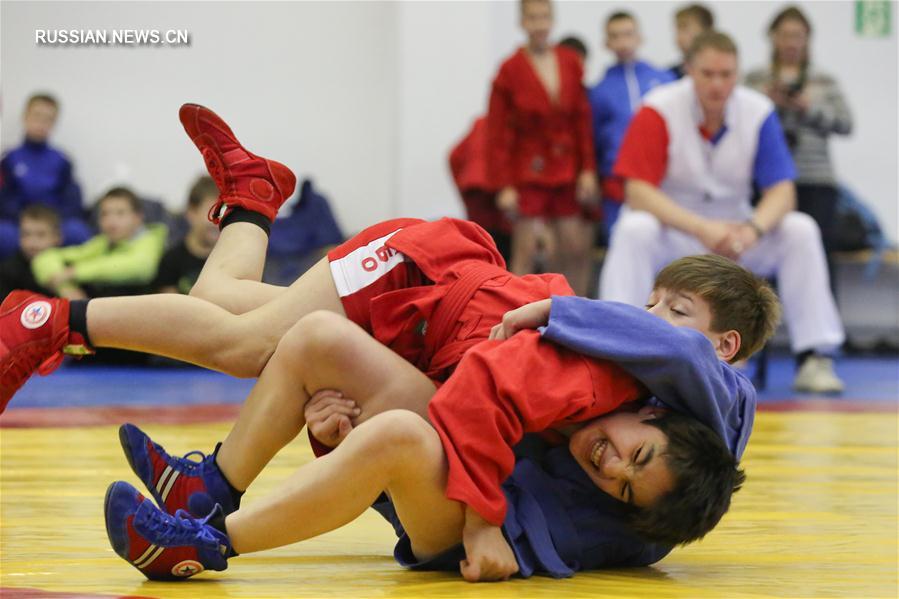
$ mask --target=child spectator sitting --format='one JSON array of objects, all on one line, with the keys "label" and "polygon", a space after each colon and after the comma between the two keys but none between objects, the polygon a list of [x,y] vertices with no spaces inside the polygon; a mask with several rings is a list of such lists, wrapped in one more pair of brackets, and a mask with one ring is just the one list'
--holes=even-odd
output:
[{"label": "child spectator sitting", "polygon": [[84,218],[81,192],[72,175],[72,164],[63,152],[49,145],[48,140],[58,115],[59,105],[55,98],[46,94],[34,94],[27,100],[23,119],[25,138],[21,145],[9,151],[0,162],[0,257],[16,252],[16,222],[22,210],[33,204],[47,204],[56,210],[62,219],[61,231],[64,244],[82,243],[90,237],[91,230]]},{"label": "child spectator sitting", "polygon": [[208,220],[207,214],[219,196],[219,191],[211,176],[202,176],[194,183],[189,193],[185,217],[189,225],[189,230],[182,241],[165,252],[160,263],[156,278],[151,287],[158,292],[188,294],[198,278],[203,267],[219,236],[219,228]]},{"label": "child spectator sitting", "polygon": [[32,268],[36,281],[62,297],[79,299],[112,295],[131,295],[148,291],[148,285],[155,275],[166,239],[167,229],[163,224],[144,225],[142,202],[129,188],[117,187],[108,191],[97,203],[100,234],[80,245],[44,251],[33,260]]},{"label": "child spectator sitting", "polygon": [[31,262],[39,253],[50,248],[59,246],[61,242],[60,219],[58,213],[51,208],[40,204],[33,204],[25,208],[19,216],[18,231],[18,251],[0,264],[0,299],[15,289],[25,289],[52,296],[51,291],[38,284],[32,273]]}]

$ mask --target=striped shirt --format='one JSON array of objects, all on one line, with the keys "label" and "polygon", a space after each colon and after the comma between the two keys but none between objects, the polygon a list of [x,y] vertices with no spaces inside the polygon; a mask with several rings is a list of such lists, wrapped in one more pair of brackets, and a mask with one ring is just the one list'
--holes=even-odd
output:
[{"label": "striped shirt", "polygon": [[[837,82],[830,76],[811,70],[808,75],[804,88],[810,102],[809,110],[804,114],[796,110],[778,109],[784,130],[790,143],[792,155],[798,172],[797,184],[836,185],[836,180],[829,149],[828,139],[831,134],[848,135],[852,129],[852,116]],[[750,72],[746,77],[746,85],[764,93],[775,77],[770,66]]]}]

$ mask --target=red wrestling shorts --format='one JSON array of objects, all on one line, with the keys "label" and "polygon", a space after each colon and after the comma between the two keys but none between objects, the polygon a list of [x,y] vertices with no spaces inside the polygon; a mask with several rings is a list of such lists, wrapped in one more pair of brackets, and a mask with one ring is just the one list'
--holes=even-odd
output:
[{"label": "red wrestling shorts", "polygon": [[580,215],[582,208],[576,197],[576,188],[574,184],[550,187],[535,185],[523,185],[517,188],[519,196],[518,205],[518,212],[522,217],[552,219]]},{"label": "red wrestling shorts", "polygon": [[327,255],[332,276],[348,319],[372,333],[371,305],[374,298],[391,291],[430,284],[418,267],[401,253],[384,245],[394,234],[404,227],[424,222],[417,219],[395,219],[380,223],[366,229],[332,250]]}]

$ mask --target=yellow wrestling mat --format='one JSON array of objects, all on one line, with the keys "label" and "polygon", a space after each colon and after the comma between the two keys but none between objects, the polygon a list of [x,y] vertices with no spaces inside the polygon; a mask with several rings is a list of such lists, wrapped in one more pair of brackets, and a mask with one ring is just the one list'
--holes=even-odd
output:
[{"label": "yellow wrestling mat", "polygon": [[[120,478],[138,484],[123,458],[115,427],[0,430],[0,532],[0,593],[5,597],[143,596],[148,597],[652,597],[897,597],[897,414],[889,413],[761,412],[744,462],[749,479],[720,526],[703,542],[677,550],[653,567],[585,573],[560,581],[540,577],[503,583],[471,585],[451,574],[406,572],[393,562],[391,528],[372,511],[340,531],[289,547],[233,559],[227,572],[210,572],[181,583],[150,583],[112,552],[105,535],[101,508],[107,483]],[[210,447],[227,432],[227,425],[146,426],[150,436],[175,453]],[[303,434],[263,474],[243,500],[248,503],[269,490],[312,455]]]}]

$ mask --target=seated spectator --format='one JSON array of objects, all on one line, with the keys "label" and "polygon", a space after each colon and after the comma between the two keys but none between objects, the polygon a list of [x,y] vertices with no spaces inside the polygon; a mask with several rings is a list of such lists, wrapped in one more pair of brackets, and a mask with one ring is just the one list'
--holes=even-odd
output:
[{"label": "seated spectator", "polygon": [[618,11],[607,17],[605,28],[605,45],[615,56],[616,63],[608,68],[601,81],[589,91],[589,98],[592,110],[597,169],[599,173],[602,199],[603,223],[607,239],[624,199],[624,180],[614,176],[612,171],[621,141],[633,115],[641,104],[643,95],[656,86],[672,81],[674,77],[669,71],[659,69],[648,63],[638,59],[637,53],[642,41],[637,21],[631,13]]},{"label": "seated spectator", "polygon": [[812,29],[805,15],[797,7],[789,7],[778,13],[769,26],[768,33],[773,47],[771,65],[751,71],[746,78],[746,84],[766,94],[776,105],[797,170],[797,209],[813,217],[820,227],[826,250],[831,251],[835,232],[835,209],[837,202],[837,182],[829,151],[830,135],[848,135],[852,128],[852,116],[839,86],[832,77],[811,67],[809,57],[809,45]]},{"label": "seated spectator", "polygon": [[675,28],[676,34],[675,41],[682,57],[680,62],[670,67],[669,71],[674,79],[681,79],[685,74],[685,67],[687,54],[693,42],[698,35],[714,28],[714,15],[707,7],[697,3],[686,6],[675,12]]},{"label": "seated spectator", "polygon": [[[844,342],[844,331],[829,284],[829,277],[819,229],[813,218],[795,211],[795,171],[773,102],[762,93],[737,85],[738,62],[736,46],[727,35],[713,31],[698,36],[688,57],[688,77],[651,91],[625,133],[614,172],[625,179],[626,204],[614,229],[601,278],[601,298],[643,306],[656,273],[667,263],[682,256],[712,252],[732,259],[759,275],[776,278],[798,367],[793,389],[802,392],[841,392],[843,387],[827,354]],[[751,203],[753,184],[761,190],[761,199],[754,208]],[[692,310],[686,301],[677,313],[688,313]]]},{"label": "seated spectator", "polygon": [[25,137],[21,145],[9,151],[0,162],[0,256],[9,255],[17,250],[15,243],[19,215],[28,205],[45,204],[55,209],[62,219],[61,227],[64,244],[82,243],[90,237],[92,231],[85,220],[80,189],[73,178],[71,162],[63,152],[49,145],[49,138],[59,112],[59,105],[55,98],[46,94],[37,94],[30,97],[26,104],[23,120]]},{"label": "seated spectator", "polygon": [[299,195],[287,215],[283,217],[279,216],[272,224],[267,258],[263,278],[263,282],[275,285],[288,286],[323,256],[332,247],[343,242],[345,237],[331,207],[329,200],[313,183],[312,179],[304,179],[299,186]]},{"label": "seated spectator", "polygon": [[19,215],[18,232],[18,252],[0,264],[0,299],[16,289],[26,289],[46,295],[54,295],[51,291],[37,283],[32,273],[31,262],[39,253],[50,248],[59,246],[61,242],[60,219],[58,214],[51,208],[37,203],[26,207]]},{"label": "seated spectator", "polygon": [[219,236],[219,228],[208,220],[207,214],[218,198],[219,190],[211,177],[203,176],[195,182],[189,193],[185,217],[189,225],[189,231],[178,244],[166,251],[160,263],[156,278],[152,285],[153,290],[163,293],[175,293],[188,294],[198,278],[207,258],[211,252]]},{"label": "seated spectator", "polygon": [[144,225],[142,203],[130,189],[117,187],[108,191],[97,203],[100,233],[83,244],[64,248],[52,248],[41,253],[32,261],[32,270],[38,283],[48,288],[61,297],[81,299],[91,297],[145,293],[155,275],[165,244],[167,228],[160,224]]}]

